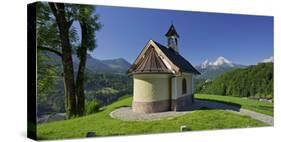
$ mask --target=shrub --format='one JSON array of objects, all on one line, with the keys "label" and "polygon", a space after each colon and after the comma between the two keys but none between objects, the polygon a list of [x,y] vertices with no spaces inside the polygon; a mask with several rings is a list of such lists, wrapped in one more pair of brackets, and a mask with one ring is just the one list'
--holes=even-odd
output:
[{"label": "shrub", "polygon": [[269,94],[266,95],[266,99],[273,99],[273,93]]},{"label": "shrub", "polygon": [[90,101],[86,102],[86,115],[93,114],[91,113],[98,112],[100,110],[101,106],[101,102],[97,100],[92,100],[94,101]]}]

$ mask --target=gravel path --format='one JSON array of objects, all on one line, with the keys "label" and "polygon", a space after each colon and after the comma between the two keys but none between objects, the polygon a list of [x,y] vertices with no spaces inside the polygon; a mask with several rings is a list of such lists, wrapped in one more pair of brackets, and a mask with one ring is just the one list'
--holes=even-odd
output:
[{"label": "gravel path", "polygon": [[214,109],[223,109],[232,112],[242,115],[250,116],[251,118],[259,120],[269,125],[274,125],[274,120],[272,116],[268,115],[267,115],[260,113],[245,109],[235,106],[223,103],[216,102],[204,100],[196,100],[197,104],[193,105],[198,107],[197,108],[201,106]]},{"label": "gravel path", "polygon": [[242,115],[246,115],[258,120],[262,121],[263,122],[272,126],[274,125],[274,118],[271,116],[259,113],[245,109],[240,109],[239,113]]},{"label": "gravel path", "polygon": [[176,117],[181,116],[185,114],[194,112],[194,110],[197,110],[203,107],[213,109],[222,109],[227,111],[236,113],[240,115],[246,115],[251,117],[251,118],[259,120],[269,125],[273,125],[273,117],[268,115],[263,114],[248,110],[232,105],[212,101],[202,100],[195,100],[195,102],[191,105],[187,111],[173,111],[154,113],[138,113],[132,112],[132,111],[131,107],[122,107],[111,112],[110,115],[113,119],[114,118],[126,121],[151,121],[163,119],[172,119]]},{"label": "gravel path", "polygon": [[165,112],[151,113],[138,113],[132,112],[132,108],[130,107],[122,107],[120,108],[115,110],[110,113],[110,116],[113,118],[115,118],[127,121],[150,121],[163,119],[168,118],[166,119],[171,119],[185,114],[190,112],[183,112],[169,111]]}]

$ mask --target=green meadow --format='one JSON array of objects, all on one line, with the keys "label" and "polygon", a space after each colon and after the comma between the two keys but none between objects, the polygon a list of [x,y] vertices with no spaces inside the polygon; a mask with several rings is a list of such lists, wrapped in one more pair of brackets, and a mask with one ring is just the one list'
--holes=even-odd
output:
[{"label": "green meadow", "polygon": [[[102,111],[86,116],[73,119],[60,121],[41,124],[37,126],[38,139],[54,139],[77,138],[85,137],[87,132],[95,132],[97,137],[104,136],[116,136],[123,135],[144,134],[159,133],[176,132],[180,132],[180,126],[186,125],[190,131],[203,130],[225,129],[234,128],[241,128],[256,127],[267,126],[266,124],[260,121],[251,118],[247,116],[243,116],[226,111],[222,110],[210,109],[200,109],[188,114],[170,119],[169,118],[165,118],[161,120],[149,121],[125,121],[114,119],[109,116],[110,112],[120,107],[126,106],[130,106],[132,101],[132,97],[127,97],[112,104],[105,107]],[[241,99],[239,102],[238,98],[221,97],[210,95],[196,95],[196,98],[237,103],[241,104],[242,108],[245,108],[259,112],[262,112],[266,114],[272,114],[272,109],[261,109],[260,106],[273,106],[269,104],[251,100],[247,100]],[[251,105],[258,105],[255,107]]]},{"label": "green meadow", "polygon": [[273,103],[260,101],[255,100],[251,99],[238,97],[226,96],[217,95],[201,94],[196,94],[194,98],[207,100],[220,102],[227,103],[237,105],[238,105],[242,108],[250,110],[261,113],[273,116]]}]

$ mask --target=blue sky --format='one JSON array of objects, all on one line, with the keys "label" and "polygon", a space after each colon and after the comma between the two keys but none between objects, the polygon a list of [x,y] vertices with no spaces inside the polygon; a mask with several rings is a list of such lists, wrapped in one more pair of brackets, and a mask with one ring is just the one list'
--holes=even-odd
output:
[{"label": "blue sky", "polygon": [[148,40],[152,39],[164,45],[168,43],[165,34],[172,22],[180,36],[179,45],[180,54],[190,61],[193,65],[197,65],[203,62],[205,59],[214,60],[219,56],[223,56],[228,59],[236,63],[248,65],[249,64],[255,64],[260,61],[273,55],[273,17],[226,14],[211,13],[165,10],[149,9],[131,8],[117,7],[97,6],[97,12],[100,16],[100,21],[103,25],[102,29],[97,32],[97,42],[98,46],[91,54],[94,58],[101,59],[123,58],[132,63],[144,47]]}]

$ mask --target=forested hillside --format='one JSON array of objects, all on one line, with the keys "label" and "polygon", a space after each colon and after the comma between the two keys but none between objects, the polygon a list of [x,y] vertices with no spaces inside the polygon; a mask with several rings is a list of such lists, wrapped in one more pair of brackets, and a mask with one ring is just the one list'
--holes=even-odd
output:
[{"label": "forested hillside", "polygon": [[[100,102],[102,106],[107,105],[117,100],[121,97],[125,95],[132,94],[132,79],[125,74],[103,74],[91,73],[87,73],[86,76],[87,76],[87,80],[85,83],[85,96],[86,102],[96,100]],[[38,115],[48,114],[52,113],[65,112],[64,103],[64,91],[63,82],[61,78],[57,77],[53,82],[53,84],[49,84],[51,89],[43,93],[38,94]]]},{"label": "forested hillside", "polygon": [[[108,60],[100,60],[93,58],[89,55],[86,57],[88,58],[85,75],[85,86],[84,84],[85,100],[87,102],[94,100],[100,102],[102,106],[107,105],[115,101],[122,96],[129,94],[132,94],[132,78],[127,75],[126,72],[130,65],[126,60],[120,58],[116,59]],[[38,75],[37,73],[38,80],[37,91],[38,89],[37,95],[38,115],[48,114],[52,113],[65,112],[64,84],[63,79],[61,75],[62,71],[62,66],[60,62],[61,59],[57,56],[55,54],[43,52],[38,51],[37,59],[38,67]],[[73,56],[74,61],[74,65],[75,77],[78,69],[78,60],[76,56]]]},{"label": "forested hillside", "polygon": [[253,65],[243,69],[238,69],[224,73],[213,81],[205,81],[197,82],[196,91],[198,93],[202,93],[222,95],[231,96],[247,97],[258,98],[262,98],[271,99],[273,96],[273,63],[260,63],[257,65]]}]

